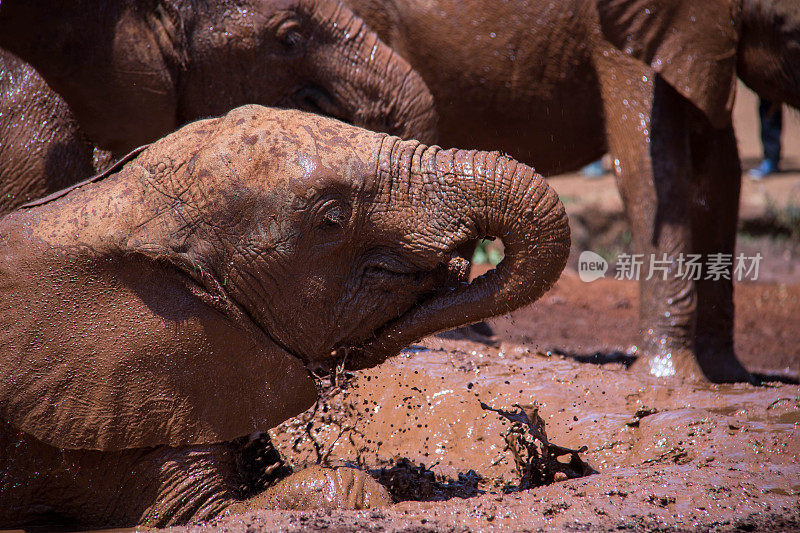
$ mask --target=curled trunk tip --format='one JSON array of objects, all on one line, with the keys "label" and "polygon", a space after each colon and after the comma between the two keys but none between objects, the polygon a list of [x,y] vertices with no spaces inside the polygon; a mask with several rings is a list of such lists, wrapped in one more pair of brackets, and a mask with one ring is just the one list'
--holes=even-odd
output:
[{"label": "curled trunk tip", "polygon": [[565,268],[570,248],[570,232],[566,212],[555,191],[531,168],[497,152],[446,150],[416,144],[394,143],[390,149],[393,166],[408,167],[430,177],[446,198],[441,216],[450,216],[460,224],[458,239],[451,244],[453,248],[470,241],[489,236],[500,238],[505,245],[505,257],[497,267],[469,283],[430,298],[384,328],[348,365],[357,368],[373,365],[398,352],[406,345],[430,334],[509,312],[533,302],[553,286]]}]

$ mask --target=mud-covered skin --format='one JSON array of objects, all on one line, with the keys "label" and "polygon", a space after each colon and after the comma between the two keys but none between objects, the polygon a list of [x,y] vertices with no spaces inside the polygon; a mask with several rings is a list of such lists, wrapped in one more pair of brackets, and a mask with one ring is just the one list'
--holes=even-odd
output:
[{"label": "mud-covered skin", "polygon": [[752,89],[764,98],[774,102],[783,102],[795,108],[800,108],[800,71],[796,68],[800,61],[800,6],[792,0],[742,0],[742,23],[740,44],[737,55],[737,74]]},{"label": "mud-covered skin", "polygon": [[[311,467],[289,476],[255,497],[243,500],[239,489],[244,479],[236,461],[240,450],[234,443],[172,447],[140,448],[120,451],[66,450],[50,446],[0,420],[0,487],[0,525],[80,525],[84,527],[102,527],[111,524],[122,525],[145,524],[156,527],[210,519],[225,510],[232,514],[254,509],[363,509],[390,505],[392,501],[386,490],[365,472],[350,468]],[[112,495],[106,498],[97,498],[97,494]],[[25,479],[18,477],[21,472],[27,474]]]},{"label": "mud-covered skin", "polygon": [[0,49],[0,216],[29,201],[63,188],[92,174],[93,170],[93,154],[92,147],[80,130],[66,103],[52,91],[34,69],[9,52]]},{"label": "mud-covered skin", "polygon": [[110,3],[85,0],[55,6],[48,2],[11,0],[0,5],[0,45],[32,64],[69,105],[90,140],[118,156],[163,136],[191,120],[222,114],[237,106],[253,103],[298,108],[334,116],[364,127],[429,142],[435,137],[436,122],[431,95],[417,74],[344,6],[333,0],[229,0],[209,3],[192,0],[116,0]]},{"label": "mud-covered skin", "polygon": [[284,509],[299,510],[322,509],[367,509],[392,505],[392,499],[387,489],[366,472],[352,468],[343,467],[335,468],[324,468],[316,464],[278,482],[256,497],[231,509],[232,513],[249,511],[255,508],[264,509]]},{"label": "mud-covered skin", "polygon": [[239,476],[235,466],[234,450],[230,445],[142,448],[121,451],[67,450],[50,446],[0,420],[0,442],[3,452],[0,456],[0,526],[39,524],[101,527],[109,525],[131,525],[139,523],[161,526],[209,518],[217,514],[236,498]]},{"label": "mud-covered skin", "polygon": [[[538,298],[559,277],[569,252],[569,229],[562,204],[540,175],[497,152],[446,150],[365,130],[317,115],[250,105],[238,108],[222,117],[195,122],[157,142],[103,176],[7,215],[0,223],[0,418],[17,433],[4,437],[9,448],[21,441],[36,450],[4,465],[0,509],[13,509],[3,526],[23,523],[40,511],[74,517],[75,507],[119,509],[120,514],[90,525],[173,524],[207,516],[236,503],[225,442],[269,428],[311,406],[317,392],[306,366],[337,363],[344,353],[352,366],[375,365],[417,338],[524,305]],[[130,496],[135,505],[125,505],[128,489],[85,492],[79,482],[56,493],[49,486],[61,483],[62,460],[88,481],[104,474],[110,486],[117,482],[104,468],[105,455],[138,477],[148,492]],[[506,258],[496,269],[469,284],[458,247],[485,235],[496,235],[506,242]],[[175,460],[203,459],[185,482],[172,475]],[[364,503],[363,496],[355,493],[331,501]],[[352,487],[352,482],[327,486]]]},{"label": "mud-covered skin", "polygon": [[[501,148],[546,175],[575,169],[600,157],[607,149],[614,155],[620,190],[633,228],[635,252],[672,262],[667,281],[656,278],[641,283],[640,316],[642,366],[651,374],[665,376],[679,375],[721,381],[739,381],[751,379],[734,354],[732,332],[732,284],[729,280],[709,281],[673,280],[680,254],[733,254],[741,172],[730,116],[737,72],[747,84],[771,100],[800,105],[800,7],[791,0],[716,0],[700,4],[687,0],[587,0],[482,2],[478,1],[346,0],[349,5],[420,73],[436,98],[441,144]],[[641,279],[649,276],[645,263]]]}]

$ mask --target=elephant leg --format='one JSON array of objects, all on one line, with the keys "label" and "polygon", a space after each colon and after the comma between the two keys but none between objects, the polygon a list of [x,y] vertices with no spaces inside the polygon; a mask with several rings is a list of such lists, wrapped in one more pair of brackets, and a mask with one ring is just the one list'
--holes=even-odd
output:
[{"label": "elephant leg", "polygon": [[[600,68],[609,147],[615,159],[618,184],[631,226],[633,237],[633,252],[629,262],[618,261],[617,277],[640,279],[639,325],[640,337],[639,358],[635,366],[659,377],[680,376],[702,379],[703,375],[696,361],[693,349],[696,303],[696,286],[690,277],[681,275],[680,258],[691,252],[690,200],[692,168],[688,128],[689,124],[689,103],[661,78],[645,67],[630,63],[619,66],[620,57],[612,58],[618,61]],[[638,274],[633,267],[638,261],[642,263]]]},{"label": "elephant leg", "polygon": [[0,420],[0,471],[0,528],[28,526],[75,528],[131,527],[138,524],[153,527],[163,527],[212,518],[238,499],[241,479],[236,457],[239,448],[228,443],[202,446],[142,448],[118,451],[69,450],[52,447]]},{"label": "elephant leg", "polygon": [[327,468],[315,465],[286,477],[260,494],[231,506],[230,513],[239,513],[256,509],[291,509],[295,510],[344,509],[364,509],[389,506],[393,503],[387,489],[364,471],[348,467]]},{"label": "elephant leg", "polygon": [[751,377],[738,360],[734,351],[733,334],[734,318],[733,281],[736,259],[734,255],[741,181],[741,167],[733,127],[714,129],[700,113],[695,110],[690,131],[693,174],[692,189],[691,217],[693,245],[693,253],[702,255],[709,264],[708,258],[716,256],[728,265],[728,274],[717,279],[706,279],[711,272],[705,272],[701,280],[696,281],[697,305],[694,344],[699,364],[706,376],[714,382],[753,381]]}]

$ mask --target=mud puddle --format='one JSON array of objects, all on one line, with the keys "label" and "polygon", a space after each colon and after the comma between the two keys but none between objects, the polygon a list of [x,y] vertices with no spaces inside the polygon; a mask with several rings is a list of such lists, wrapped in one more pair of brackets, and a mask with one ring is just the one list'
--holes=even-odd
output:
[{"label": "mud puddle", "polygon": [[[797,530],[800,526],[800,424],[800,390],[796,385],[773,383],[761,387],[670,382],[633,373],[620,362],[601,365],[581,363],[567,357],[541,354],[527,346],[499,340],[494,346],[471,341],[432,337],[377,368],[355,373],[345,387],[310,411],[270,431],[274,443],[296,470],[310,464],[358,464],[377,471],[389,472],[388,482],[405,491],[404,501],[387,508],[364,511],[299,512],[258,510],[190,528],[194,531],[288,530],[428,530],[439,531],[574,528],[585,530],[629,529],[690,530]],[[555,473],[549,485],[509,493],[503,489],[520,483],[524,474],[509,447],[508,436],[516,423],[480,404],[511,411],[514,405],[535,406],[545,425],[547,441],[576,451],[586,446],[580,455],[597,474],[571,479]]]},{"label": "mud puddle", "polygon": [[[375,369],[358,374],[353,385],[312,418],[296,418],[270,432],[277,447],[297,467],[318,462],[318,450],[325,450],[325,463],[380,465],[382,461],[402,457],[418,463],[435,464],[435,472],[452,476],[471,469],[497,486],[513,481],[515,464],[503,450],[510,421],[481,407],[481,401],[493,406],[538,405],[551,441],[576,450],[587,445],[586,458],[594,468],[639,464],[667,459],[679,464],[695,460],[701,448],[715,449],[729,458],[772,451],[789,452],[784,458],[796,459],[800,448],[796,419],[800,410],[797,386],[774,384],[763,388],[746,385],[705,385],[674,383],[632,373],[619,364],[600,366],[577,363],[567,358],[541,356],[507,342],[494,347],[470,342],[433,338],[427,340],[428,350],[407,353]],[[772,440],[754,442],[749,435],[768,434]],[[735,433],[749,438],[728,438]]]}]

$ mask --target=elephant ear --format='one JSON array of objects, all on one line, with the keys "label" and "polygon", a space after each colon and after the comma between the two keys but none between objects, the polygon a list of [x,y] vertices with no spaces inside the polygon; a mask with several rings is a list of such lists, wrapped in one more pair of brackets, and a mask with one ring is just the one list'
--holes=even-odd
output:
[{"label": "elephant ear", "polygon": [[737,15],[738,2],[729,0],[596,0],[602,34],[613,46],[647,64],[706,115],[713,126],[719,128],[729,124],[736,88],[736,55],[738,40]]},{"label": "elephant ear", "polygon": [[0,224],[0,400],[0,418],[51,446],[73,449],[115,450],[163,445],[174,446],[215,443],[272,427],[311,406],[316,398],[315,384],[301,362],[279,347],[251,323],[234,320],[203,301],[192,282],[179,271],[142,256],[101,255],[71,246],[54,246],[32,237],[25,224],[9,229],[8,218]]}]

